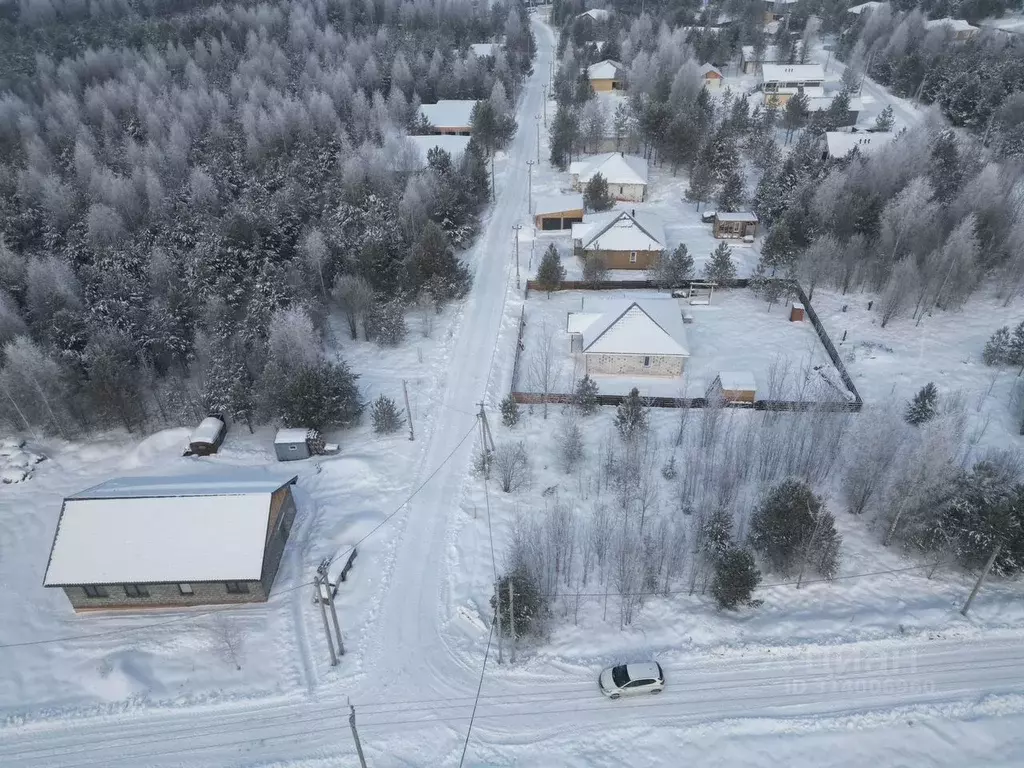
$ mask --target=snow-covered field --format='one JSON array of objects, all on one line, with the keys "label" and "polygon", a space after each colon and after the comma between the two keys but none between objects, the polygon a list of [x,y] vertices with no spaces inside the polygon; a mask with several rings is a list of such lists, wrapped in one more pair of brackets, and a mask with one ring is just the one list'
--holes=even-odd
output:
[{"label": "snow-covered field", "polygon": [[[274,466],[270,430],[234,429],[216,458],[182,459],[186,427],[143,438],[112,434],[73,444],[50,441],[31,446],[47,456],[29,481],[0,491],[0,766],[51,768],[163,766],[313,768],[354,764],[345,702],[356,704],[367,762],[374,766],[670,766],[716,762],[732,766],[1019,765],[1024,761],[1024,666],[1020,648],[1024,627],[1015,583],[988,584],[968,621],[955,611],[969,587],[967,577],[941,569],[931,581],[895,550],[883,549],[865,520],[837,514],[846,554],[836,583],[765,586],[760,609],[720,614],[706,596],[677,591],[649,599],[625,631],[604,616],[604,595],[588,597],[571,617],[557,599],[548,637],[524,645],[517,666],[497,665],[489,641],[488,597],[516,515],[541,516],[553,496],[588,505],[591,491],[556,468],[552,435],[560,413],[534,408],[513,430],[501,427],[496,405],[508,390],[522,293],[515,290],[512,225],[529,227],[527,161],[537,153],[531,117],[539,113],[554,40],[549,28],[537,21],[538,61],[517,113],[522,131],[496,166],[499,197],[476,245],[467,256],[476,279],[470,298],[440,318],[428,339],[412,319],[410,338],[396,351],[348,340],[335,328],[338,351],[360,374],[367,395],[401,396],[401,379],[408,379],[417,439],[373,437],[366,425],[336,435],[340,456],[295,463],[299,515],[269,604],[211,614],[206,610],[75,617],[62,593],[39,586],[62,496],[119,474],[189,473],[235,466]],[[963,314],[925,318],[926,345],[908,320],[880,330],[847,299],[822,293],[813,300],[836,343],[849,322],[847,344],[885,343],[893,352],[858,353],[849,366],[866,399],[905,398],[925,380],[949,375],[974,394],[987,388],[987,371],[977,360],[981,340],[1017,315],[977,302]],[[483,401],[497,440],[526,439],[534,468],[534,484],[519,494],[502,494],[472,472],[479,402]],[[761,317],[736,294],[703,309],[708,313],[735,305],[760,321],[695,329],[694,343],[736,348],[754,364],[769,355],[749,344],[798,344],[798,329],[779,307]],[[317,563],[362,539],[356,565],[338,595],[347,653],[338,667],[330,668],[320,620],[306,584]],[[670,685],[658,700],[607,702],[598,695],[594,678],[602,665],[626,657],[658,656]],[[612,409],[604,409],[586,420],[586,447],[593,457],[611,425]],[[216,621],[227,621],[244,639],[239,671],[223,652]],[[654,186],[651,206],[675,204],[683,177]],[[676,412],[653,416],[660,450],[666,450]],[[993,418],[985,440],[1020,441]],[[999,380],[980,413],[1003,407]],[[738,425],[761,414],[729,412]],[[780,342],[758,335],[777,323]],[[548,299],[530,296],[526,311]]]},{"label": "snow-covered field", "polygon": [[[643,396],[702,397],[718,373],[724,371],[751,372],[762,389],[768,385],[771,366],[790,366],[788,388],[795,388],[802,371],[823,365],[835,370],[809,321],[790,322],[788,305],[776,305],[769,311],[768,306],[744,288],[716,291],[709,305],[690,306],[686,299],[677,300],[681,311],[693,315],[693,322],[685,326],[690,354],[683,377],[593,375],[602,394],[627,394],[635,385]],[[532,376],[533,361],[542,337],[551,337],[558,365],[552,392],[570,392],[575,380],[582,375],[582,358],[569,352],[569,338],[566,332],[566,315],[571,311],[601,312],[605,304],[624,300],[665,299],[666,293],[646,290],[623,291],[566,291],[553,293],[533,292],[525,304],[527,321],[518,387],[519,391],[542,391]],[[838,371],[831,379],[838,381]]]}]

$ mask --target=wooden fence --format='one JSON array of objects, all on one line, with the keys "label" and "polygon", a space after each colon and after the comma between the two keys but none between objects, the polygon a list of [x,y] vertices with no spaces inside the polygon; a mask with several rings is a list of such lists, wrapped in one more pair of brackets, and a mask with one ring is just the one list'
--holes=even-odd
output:
[{"label": "wooden fence", "polygon": [[[734,409],[746,409],[758,411],[774,411],[797,412],[808,411],[831,412],[858,412],[862,406],[855,401],[792,401],[758,400],[752,403],[742,402],[726,402],[722,407]],[[652,396],[642,396],[642,400],[646,407],[661,408],[689,408],[700,409],[709,407],[708,399],[703,397],[691,398],[683,398]],[[575,400],[575,395],[568,393],[552,393],[548,394],[512,391],[511,395],[517,403],[532,405],[542,404],[546,401],[551,404],[572,404]],[[626,399],[627,395],[598,394],[596,398],[597,404],[603,406],[617,406]]]}]

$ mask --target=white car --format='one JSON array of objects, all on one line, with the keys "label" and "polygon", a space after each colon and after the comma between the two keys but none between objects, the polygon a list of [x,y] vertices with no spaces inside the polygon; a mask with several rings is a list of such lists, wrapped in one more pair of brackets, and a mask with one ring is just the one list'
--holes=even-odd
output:
[{"label": "white car", "polygon": [[599,685],[603,694],[612,699],[617,699],[624,695],[645,694],[660,694],[664,688],[665,681],[663,671],[658,662],[642,662],[619,665],[605,669],[599,677]]}]

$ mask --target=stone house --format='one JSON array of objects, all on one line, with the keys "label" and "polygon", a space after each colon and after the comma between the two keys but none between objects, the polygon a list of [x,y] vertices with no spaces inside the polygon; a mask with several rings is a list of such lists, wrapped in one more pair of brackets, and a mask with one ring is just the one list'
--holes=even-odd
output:
[{"label": "stone house", "polygon": [[438,134],[467,136],[471,135],[472,112],[477,102],[476,100],[440,100],[433,104],[422,104],[419,109],[419,119],[424,120],[429,124],[431,133]]},{"label": "stone house", "polygon": [[596,258],[602,259],[605,267],[609,269],[627,269],[644,270],[652,268],[663,253],[665,246],[664,228],[661,221],[650,215],[639,214],[634,210],[615,209],[602,213],[586,215],[581,223],[571,225],[575,256],[584,260]]},{"label": "stone house", "polygon": [[587,184],[595,175],[600,174],[607,182],[609,194],[618,201],[639,202],[645,201],[648,182],[648,163],[644,158],[619,152],[610,152],[592,156],[570,164],[569,170],[572,187],[575,191],[583,192]]},{"label": "stone house", "polygon": [[570,350],[583,356],[586,374],[681,376],[690,353],[679,303],[673,299],[639,299],[634,301],[611,301],[601,303],[601,312],[569,312],[567,319],[567,331],[570,336]]},{"label": "stone house", "polygon": [[260,470],[233,470],[228,472],[197,475],[116,478],[64,499],[42,585],[63,589],[76,612],[104,609],[132,610],[214,604],[263,602],[268,599],[296,512],[292,489],[298,476],[274,476]]}]

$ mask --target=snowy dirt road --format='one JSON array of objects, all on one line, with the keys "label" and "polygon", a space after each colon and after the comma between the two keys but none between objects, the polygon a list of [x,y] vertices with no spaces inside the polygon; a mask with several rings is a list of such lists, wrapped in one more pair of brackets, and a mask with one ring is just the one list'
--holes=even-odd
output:
[{"label": "snowy dirt road", "polygon": [[[373,766],[458,766],[480,676],[481,654],[467,663],[448,646],[452,586],[460,575],[448,573],[453,524],[477,443],[473,413],[481,399],[492,409],[504,390],[509,361],[495,348],[515,278],[512,247],[512,225],[528,224],[526,163],[536,152],[533,116],[539,112],[555,38],[548,27],[537,21],[538,58],[520,101],[518,135],[509,150],[496,201],[482,236],[468,257],[476,280],[458,321],[444,395],[423,441],[422,457],[410,478],[413,487],[427,483],[395,521],[401,527],[358,683],[354,687],[329,683],[281,697],[184,708],[138,710],[102,717],[50,720],[5,730],[0,741],[0,765],[30,768],[133,768],[263,766],[306,768],[355,764],[345,702],[356,703],[367,762]],[[597,668],[586,662],[567,668],[541,664],[512,669],[488,665],[465,765],[590,765],[621,764],[676,765],[677,753],[648,754],[633,738],[653,725],[678,735],[704,727],[720,735],[757,727],[795,734],[833,728],[838,732],[912,717],[969,719],[1024,713],[1024,652],[1018,635],[987,640],[925,640],[843,646],[817,652],[753,649],[743,655],[691,656],[679,651],[661,655],[669,686],[662,696],[615,702],[605,700],[596,689]],[[752,749],[747,765],[776,765],[777,751]],[[610,761],[571,762],[599,745]]]}]

